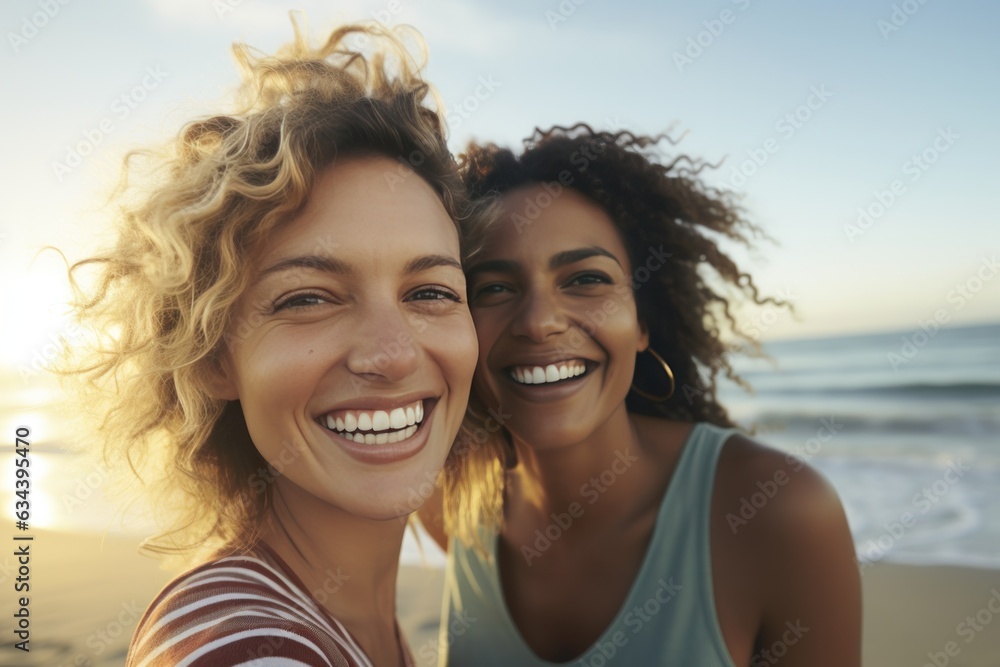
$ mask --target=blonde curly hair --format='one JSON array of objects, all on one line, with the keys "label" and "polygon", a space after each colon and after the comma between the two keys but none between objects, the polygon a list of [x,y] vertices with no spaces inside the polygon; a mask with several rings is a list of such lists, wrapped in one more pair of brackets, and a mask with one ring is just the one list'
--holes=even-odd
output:
[{"label": "blonde curly hair", "polygon": [[[253,483],[268,466],[250,440],[239,403],[212,398],[211,383],[221,349],[246,323],[233,322],[234,304],[249,284],[252,260],[272,233],[304,207],[317,173],[347,155],[384,155],[401,161],[435,189],[459,230],[466,259],[471,229],[487,218],[469,202],[446,143],[443,111],[429,85],[420,77],[427,55],[420,36],[404,28],[389,30],[374,23],[340,26],[318,47],[311,46],[293,16],[294,40],[271,56],[239,43],[232,48],[242,76],[234,111],[189,122],[162,150],[133,151],[126,158],[116,198],[120,206],[117,241],[111,249],[70,266],[78,318],[99,341],[83,352],[71,349],[61,371],[82,379],[89,410],[98,417],[105,461],[125,461],[156,497],[156,508],[169,508],[171,522],[145,548],[162,553],[188,554],[193,550],[241,549],[253,545],[271,502],[271,486]],[[73,277],[83,268],[97,269],[96,281],[85,290]],[[151,165],[143,189],[132,183],[141,163]],[[416,57],[405,42],[411,35],[419,48]]]}]

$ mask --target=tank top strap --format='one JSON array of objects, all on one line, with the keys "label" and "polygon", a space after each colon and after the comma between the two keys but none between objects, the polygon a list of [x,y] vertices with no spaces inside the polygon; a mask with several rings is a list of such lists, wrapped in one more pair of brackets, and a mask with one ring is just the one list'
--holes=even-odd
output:
[{"label": "tank top strap", "polygon": [[[729,437],[739,433],[738,429],[720,427],[704,422],[698,422],[693,427],[685,443],[677,465],[662,501],[657,523],[675,527],[679,522],[673,520],[679,512],[688,518],[683,524],[707,526],[710,510],[717,465],[723,446]],[[695,520],[691,522],[691,512],[699,513]]]},{"label": "tank top strap", "polygon": [[[694,624],[690,629],[693,634],[702,638],[701,647],[687,656],[700,664],[732,665],[718,622],[711,562],[711,506],[718,460],[728,438],[740,432],[736,429],[720,427],[700,421],[692,429],[663,499],[652,540],[647,552],[645,565],[640,571],[634,583],[636,590],[654,590],[665,581],[674,585],[681,591],[672,602],[675,618],[689,618]],[[663,629],[672,639],[671,643],[685,645],[685,634],[676,625]],[[708,654],[714,654],[711,659],[719,662],[709,662]],[[674,655],[685,654],[691,647]]]}]

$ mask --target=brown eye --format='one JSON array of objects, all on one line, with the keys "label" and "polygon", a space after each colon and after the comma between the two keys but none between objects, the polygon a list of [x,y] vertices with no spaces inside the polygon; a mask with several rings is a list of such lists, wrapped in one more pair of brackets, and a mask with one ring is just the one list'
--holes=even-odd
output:
[{"label": "brown eye", "polygon": [[453,291],[443,287],[437,286],[422,288],[412,293],[407,300],[417,301],[449,300],[458,303],[462,303],[461,297]]},{"label": "brown eye", "polygon": [[322,295],[311,293],[304,293],[290,296],[276,303],[272,312],[276,312],[287,309],[303,309],[317,306],[327,302],[327,298]]},{"label": "brown eye", "polygon": [[501,283],[487,283],[475,288],[471,293],[471,299],[474,300],[481,298],[504,294],[513,291],[509,287]]},{"label": "brown eye", "polygon": [[611,278],[605,274],[598,272],[588,272],[573,276],[569,282],[570,285],[572,285],[612,284]]}]

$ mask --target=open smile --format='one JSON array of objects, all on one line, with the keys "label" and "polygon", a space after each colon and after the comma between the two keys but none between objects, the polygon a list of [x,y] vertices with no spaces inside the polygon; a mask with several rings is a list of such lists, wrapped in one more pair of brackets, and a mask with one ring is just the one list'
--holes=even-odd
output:
[{"label": "open smile", "polygon": [[425,401],[430,402],[431,399],[421,399],[406,405],[388,410],[338,410],[325,414],[318,420],[321,426],[343,438],[359,444],[378,445],[400,442],[413,436],[423,423],[425,414]]},{"label": "open smile", "polygon": [[420,452],[428,442],[433,413],[440,397],[417,399],[404,405],[379,409],[339,409],[317,416],[316,421],[334,443],[354,459],[367,464],[387,464],[402,461]]},{"label": "open smile", "polygon": [[507,367],[505,370],[510,379],[519,385],[550,385],[567,383],[577,381],[587,375],[593,367],[593,363],[583,359],[573,359],[544,365],[518,365]]}]

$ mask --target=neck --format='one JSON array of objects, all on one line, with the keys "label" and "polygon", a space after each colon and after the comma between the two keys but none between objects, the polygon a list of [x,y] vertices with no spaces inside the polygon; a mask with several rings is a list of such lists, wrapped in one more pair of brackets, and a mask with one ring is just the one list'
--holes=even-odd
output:
[{"label": "neck", "polygon": [[371,656],[371,642],[396,642],[395,609],[396,580],[400,550],[406,523],[400,519],[375,520],[359,517],[326,502],[282,478],[278,478],[275,483],[272,507],[263,535],[264,542],[277,552],[302,581],[313,598],[347,628]]},{"label": "neck", "polygon": [[508,475],[508,500],[513,511],[528,511],[545,524],[552,521],[552,514],[568,513],[574,503],[581,509],[579,523],[592,525],[620,519],[631,514],[642,500],[642,495],[635,492],[648,482],[652,466],[648,465],[649,456],[636,428],[623,403],[599,428],[581,441],[555,448],[534,447],[529,440],[514,436],[514,444],[518,457],[518,464]]}]

